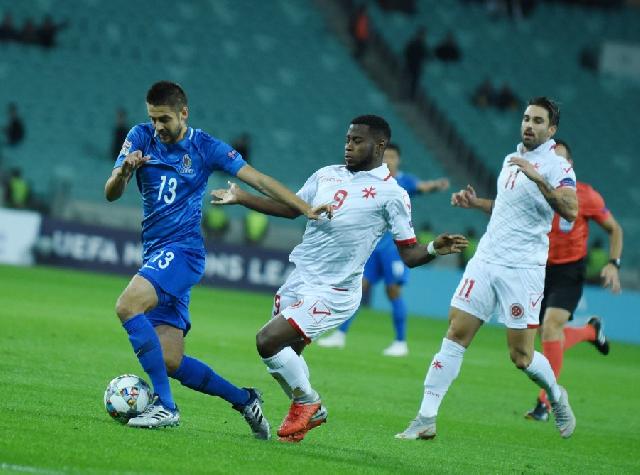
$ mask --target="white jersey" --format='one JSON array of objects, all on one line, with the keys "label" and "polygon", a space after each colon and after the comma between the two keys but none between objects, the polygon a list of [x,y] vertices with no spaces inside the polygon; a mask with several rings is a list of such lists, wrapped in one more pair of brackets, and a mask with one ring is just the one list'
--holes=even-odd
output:
[{"label": "white jersey", "polygon": [[335,165],[322,168],[314,173],[297,193],[300,198],[314,206],[333,203],[333,218],[330,220],[323,216],[317,221],[309,220],[301,243],[293,249],[290,257],[305,282],[312,285],[329,285],[342,288],[360,288],[363,269],[375,246],[385,232],[390,230],[397,245],[407,245],[415,243],[416,239],[411,220],[411,206],[408,194],[391,176],[388,167],[384,164],[370,171],[351,172],[343,165]]},{"label": "white jersey", "polygon": [[527,151],[522,144],[518,145],[516,153],[508,155],[503,162],[503,166],[497,181],[497,194],[490,220],[485,233],[481,239],[475,255],[480,260],[509,267],[526,268],[546,265],[549,243],[548,236],[551,226],[554,212],[535,183],[528,178],[514,165],[507,165],[511,156],[519,156],[534,164],[539,173],[554,187],[576,187],[576,177],[572,167],[566,159],[554,153],[555,141],[551,139],[531,151]]}]

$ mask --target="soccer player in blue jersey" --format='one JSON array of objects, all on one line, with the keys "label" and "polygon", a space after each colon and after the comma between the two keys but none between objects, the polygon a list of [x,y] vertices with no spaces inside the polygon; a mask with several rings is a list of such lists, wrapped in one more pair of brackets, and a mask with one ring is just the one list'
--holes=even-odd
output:
[{"label": "soccer player in blue jersey", "polygon": [[[408,275],[408,269],[402,260],[390,233],[386,233],[379,242],[365,266],[363,277],[363,293],[368,292],[371,286],[384,279],[386,293],[391,304],[395,339],[390,346],[383,351],[383,355],[398,357],[406,356],[408,352],[406,337],[407,306],[401,294],[402,286],[406,283]],[[383,156],[383,160],[387,165],[391,174],[402,188],[406,190],[410,196],[438,191],[446,191],[449,187],[449,181],[445,178],[423,181],[413,175],[405,173],[399,170],[400,158],[400,147],[393,143],[388,145]],[[356,316],[354,315],[329,336],[318,340],[318,345],[324,347],[334,347],[341,348],[345,346],[347,333]]]},{"label": "soccer player in blue jersey", "polygon": [[278,182],[252,168],[232,147],[200,130],[186,126],[189,113],[186,94],[179,85],[168,81],[161,81],[152,85],[147,94],[146,103],[150,122],[134,126],[128,134],[105,187],[106,198],[111,202],[119,198],[134,175],[143,203],[142,239],[143,243],[143,264],[116,302],[116,312],[128,334],[134,352],[151,380],[157,397],[142,414],[127,421],[130,427],[158,427],[179,425],[180,415],[172,396],[168,377],[178,380],[182,385],[203,393],[223,398],[242,414],[257,438],[266,439],[270,437],[269,425],[262,412],[261,395],[256,389],[236,387],[198,359],[184,354],[184,338],[191,326],[189,312],[190,288],[200,280],[204,270],[205,252],[200,230],[203,196],[209,175],[218,170],[238,178],[267,196],[298,210],[310,219],[318,218],[318,212]]}]

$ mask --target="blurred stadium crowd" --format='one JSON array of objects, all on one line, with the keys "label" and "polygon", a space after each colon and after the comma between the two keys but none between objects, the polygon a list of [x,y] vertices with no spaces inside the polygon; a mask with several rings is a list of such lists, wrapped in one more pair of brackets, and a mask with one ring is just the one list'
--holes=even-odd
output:
[{"label": "blurred stadium crowd", "polygon": [[[640,8],[623,1],[377,0],[362,1],[222,0],[183,2],[156,1],[40,0],[20,2],[0,0],[0,106],[7,109],[0,149],[1,199],[5,207],[32,208],[55,217],[139,229],[138,195],[130,191],[117,204],[105,205],[103,188],[127,127],[145,120],[144,93],[152,82],[163,78],[181,83],[190,95],[190,124],[233,144],[259,168],[297,191],[309,174],[321,166],[341,161],[345,127],[351,118],[362,113],[382,114],[393,127],[393,140],[403,147],[403,168],[425,179],[449,175],[454,190],[469,183],[490,194],[499,165],[518,143],[520,117],[527,98],[542,94],[559,100],[562,110],[559,135],[573,146],[577,178],[598,188],[623,228],[629,244],[640,236],[640,189],[632,177],[640,172],[640,165],[634,156],[640,145],[634,121],[640,101]],[[268,222],[235,209],[204,217],[213,236],[235,242],[244,228],[250,240],[271,247],[290,247],[300,236],[301,223]],[[451,210],[447,193],[414,200],[413,215],[416,229],[436,228],[481,235],[487,220],[480,215]],[[632,244],[624,250],[622,276],[626,285],[640,287],[640,251]],[[601,231],[593,229],[592,242],[602,239]],[[226,177],[212,180],[212,188],[226,182]]]}]

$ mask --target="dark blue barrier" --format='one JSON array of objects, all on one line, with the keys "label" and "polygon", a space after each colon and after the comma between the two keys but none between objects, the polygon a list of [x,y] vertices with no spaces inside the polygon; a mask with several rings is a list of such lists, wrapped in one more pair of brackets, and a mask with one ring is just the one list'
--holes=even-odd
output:
[{"label": "dark blue barrier", "polygon": [[[139,233],[97,226],[93,226],[47,218],[43,218],[35,250],[36,264],[58,266],[133,276],[141,265],[142,259],[142,249]],[[205,272],[201,284],[212,286],[273,292],[282,284],[293,267],[288,261],[288,253],[241,246],[231,245],[210,241],[206,243],[207,257]]]}]

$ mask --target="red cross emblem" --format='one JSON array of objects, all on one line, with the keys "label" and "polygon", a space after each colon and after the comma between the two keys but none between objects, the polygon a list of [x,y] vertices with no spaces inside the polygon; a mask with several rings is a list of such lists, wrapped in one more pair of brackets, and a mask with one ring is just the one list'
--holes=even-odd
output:
[{"label": "red cross emblem", "polygon": [[436,369],[442,369],[443,367],[442,363],[437,360],[436,360],[432,363],[432,367]]},{"label": "red cross emblem", "polygon": [[371,187],[363,189],[362,191],[363,193],[363,198],[368,199],[369,197],[374,198],[376,194],[375,188],[372,185]]}]

